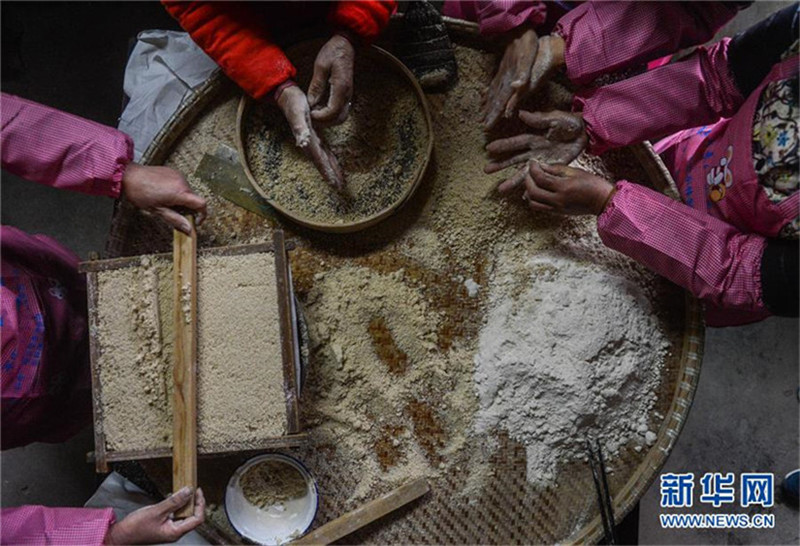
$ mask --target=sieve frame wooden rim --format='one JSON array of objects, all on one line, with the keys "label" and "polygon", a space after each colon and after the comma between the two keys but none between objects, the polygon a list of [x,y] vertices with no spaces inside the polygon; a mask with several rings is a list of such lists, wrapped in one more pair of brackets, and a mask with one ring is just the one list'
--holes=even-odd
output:
[{"label": "sieve frame wooden rim", "polygon": [[[233,442],[223,450],[219,445],[198,446],[198,457],[226,456],[232,453],[261,452],[272,449],[283,449],[301,446],[307,441],[307,434],[303,433],[300,417],[300,399],[297,386],[300,380],[291,354],[286,353],[286,333],[284,326],[286,319],[291,320],[289,307],[290,303],[281,299],[289,295],[284,284],[281,288],[281,277],[287,274],[289,265],[287,252],[296,248],[294,240],[285,240],[283,230],[275,229],[272,242],[231,246],[213,247],[199,249],[198,256],[213,256],[228,257],[252,255],[263,253],[272,254],[275,259],[276,287],[278,291],[278,315],[281,322],[281,359],[283,380],[282,387],[286,395],[286,432],[281,436],[267,437],[252,443]],[[99,327],[99,272],[120,270],[139,265],[142,256],[135,256],[101,259],[95,254],[78,264],[78,271],[87,275],[88,321],[90,328],[89,343],[90,353],[89,358],[92,394],[92,403],[94,451],[87,454],[87,461],[94,462],[96,473],[107,473],[111,462],[172,457],[173,450],[172,446],[134,449],[109,450],[106,441],[102,387],[100,379],[100,362],[102,351],[98,335]],[[157,253],[149,255],[155,258],[172,259],[172,253]]]},{"label": "sieve frame wooden rim", "polygon": [[395,202],[374,214],[358,221],[343,223],[318,222],[289,210],[270,198],[252,174],[248,164],[245,146],[244,123],[245,114],[255,100],[244,93],[241,97],[237,110],[236,144],[240,163],[252,188],[283,216],[298,224],[315,230],[332,233],[350,233],[363,230],[376,224],[392,215],[408,201],[420,185],[431,159],[434,146],[434,134],[432,118],[426,96],[415,76],[402,62],[389,52],[372,44],[367,49],[371,54],[375,54],[403,75],[410,84],[424,115],[426,129],[427,143],[421,162],[417,166],[412,181]]}]

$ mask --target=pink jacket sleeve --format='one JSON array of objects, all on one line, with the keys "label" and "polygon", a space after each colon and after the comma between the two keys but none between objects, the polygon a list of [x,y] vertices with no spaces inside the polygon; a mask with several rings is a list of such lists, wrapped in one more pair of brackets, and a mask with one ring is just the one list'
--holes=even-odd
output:
[{"label": "pink jacket sleeve", "polygon": [[622,181],[617,184],[617,192],[598,219],[598,232],[605,245],[626,255],[691,292],[695,296],[721,308],[758,313],[765,312],[761,288],[761,260],[766,243],[765,237],[741,233],[730,225],[709,215],[691,208],[662,194],[630,182]]},{"label": "pink jacket sleeve", "polygon": [[704,43],[712,38],[718,30],[737,13],[739,7],[730,2],[672,2],[603,1],[584,3],[569,12],[560,19],[554,31],[565,39],[565,58],[567,75],[572,82],[581,85],[590,83],[601,75],[644,63],[675,52],[683,48]]},{"label": "pink jacket sleeve", "polygon": [[103,509],[77,508],[53,508],[27,505],[15,508],[5,508],[0,511],[1,526],[1,544],[28,545],[44,545],[48,544],[65,545],[74,545],[78,544],[87,546],[102,545],[108,530],[115,520],[113,510],[109,508]]},{"label": "pink jacket sleeve", "polygon": [[449,17],[478,22],[481,35],[492,35],[504,33],[527,23],[537,27],[546,21],[547,11],[546,2],[538,1],[506,0],[483,1],[471,0],[465,1],[449,0],[444,3],[443,14]]},{"label": "pink jacket sleeve", "polygon": [[21,98],[3,93],[0,105],[2,167],[12,173],[28,180],[60,188],[91,194],[110,196],[115,198],[120,195],[123,172],[133,156],[133,143],[129,136],[115,129]]},{"label": "pink jacket sleeve", "polygon": [[606,150],[649,139],[661,138],[679,130],[713,123],[722,117],[730,117],[740,108],[745,99],[738,90],[728,65],[727,51],[730,40],[725,39],[708,48],[701,47],[686,59],[604,87],[587,89],[576,93],[573,104],[574,110],[582,110],[589,140],[588,150],[598,155]]}]

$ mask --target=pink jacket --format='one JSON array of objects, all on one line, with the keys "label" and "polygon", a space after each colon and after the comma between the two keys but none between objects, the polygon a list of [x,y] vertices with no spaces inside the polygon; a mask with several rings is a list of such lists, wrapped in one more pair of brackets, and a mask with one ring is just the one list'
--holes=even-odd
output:
[{"label": "pink jacket", "polygon": [[559,16],[565,12],[556,3],[539,1],[507,0],[446,0],[443,9],[443,14],[449,17],[477,22],[481,35],[495,35],[507,32],[525,24],[538,28],[553,16],[548,17],[548,8]]},{"label": "pink jacket", "polygon": [[[87,331],[85,281],[77,272],[78,257],[49,237],[28,235],[13,227],[3,226],[0,230],[1,263],[0,302],[0,321],[2,341],[2,448],[8,449],[35,441],[62,441],[90,422],[91,413]],[[2,93],[0,105],[2,167],[12,173],[39,183],[86,193],[119,197],[124,169],[132,158],[133,144],[128,136],[114,129],[13,96]],[[0,511],[3,544],[101,544],[114,517],[111,510],[24,506]]]},{"label": "pink jacket", "polygon": [[630,257],[684,288],[707,303],[706,322],[711,326],[725,326],[752,322],[769,316],[761,301],[760,266],[766,239],[760,235],[747,233],[700,210],[694,209],[653,190],[623,180],[618,182],[616,194],[598,219],[598,232],[605,245]]},{"label": "pink jacket", "polygon": [[126,135],[115,129],[11,95],[2,93],[0,116],[2,124],[2,167],[12,173],[25,179],[63,189],[116,198],[120,195],[122,178],[125,168],[132,158],[132,140]]},{"label": "pink jacket", "polygon": [[582,111],[589,138],[588,150],[595,154],[645,140],[656,140],[687,128],[712,124],[721,118],[733,116],[746,99],[738,91],[727,64],[727,53],[730,39],[724,39],[710,47],[700,47],[687,59],[599,88],[583,88],[575,94],[573,105],[575,110]]},{"label": "pink jacket", "polygon": [[16,508],[3,508],[1,514],[2,520],[0,528],[0,543],[4,544],[37,546],[52,545],[62,546],[75,545],[85,546],[102,545],[109,528],[114,522],[114,514],[112,508],[100,509],[70,508],[51,508],[40,506],[23,506]]},{"label": "pink jacket", "polygon": [[565,39],[565,59],[567,75],[572,82],[579,85],[589,84],[599,76],[660,58],[678,51],[683,48],[704,43],[712,38],[720,28],[736,14],[740,7],[732,2],[704,1],[660,2],[612,1],[584,2],[559,19],[553,31]]},{"label": "pink jacket", "polygon": [[[781,62],[748,98],[740,96],[726,62],[729,39],[710,47],[700,48],[687,59],[602,88],[586,90],[575,97],[577,107],[582,109],[593,152],[660,137],[682,128],[708,124],[701,128],[684,130],[659,143],[657,147],[674,178],[687,205],[670,201],[667,197],[624,181],[618,183],[618,191],[598,221],[598,231],[605,244],[631,257],[702,298],[707,304],[707,324],[714,326],[741,324],[768,317],[761,295],[760,265],[767,237],[776,237],[782,227],[797,216],[800,195],[795,194],[778,205],[771,203],[760,186],[752,164],[751,147],[753,115],[763,87],[770,81],[797,76],[797,57]],[[710,191],[721,176],[728,192]]]}]

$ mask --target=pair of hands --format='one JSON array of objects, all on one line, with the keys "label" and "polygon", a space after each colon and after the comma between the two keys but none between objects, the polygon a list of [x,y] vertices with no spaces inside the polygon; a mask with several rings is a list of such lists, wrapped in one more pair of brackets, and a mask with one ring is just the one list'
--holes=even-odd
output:
[{"label": "pair of hands", "polygon": [[[344,36],[336,34],[325,43],[316,57],[313,75],[307,95],[298,87],[293,85],[283,89],[275,99],[288,122],[296,141],[296,145],[302,149],[315,165],[327,182],[340,191],[344,186],[344,176],[336,158],[318,136],[312,124],[314,122],[325,124],[338,124],[346,120],[349,112],[353,91],[353,72],[355,52],[351,41]],[[321,103],[327,93],[327,103]]]},{"label": "pair of hands", "polygon": [[544,134],[531,133],[495,140],[486,146],[491,160],[484,168],[487,175],[523,163],[522,168],[498,185],[498,191],[502,194],[509,194],[519,187],[524,186],[523,198],[531,209],[538,212],[552,212],[572,215],[593,214],[598,215],[604,210],[613,190],[613,186],[609,181],[585,171],[565,166],[581,153],[588,141],[581,115],[562,111],[540,112],[520,111],[519,118],[531,128]]},{"label": "pair of hands", "polygon": [[190,488],[186,487],[159,503],[138,509],[110,527],[105,538],[105,544],[112,545],[150,544],[174,542],[204,522],[205,514],[205,501],[202,491],[199,487],[194,494],[195,506],[193,515],[181,520],[172,520],[172,514],[187,504],[192,497],[193,493]]},{"label": "pair of hands", "polygon": [[558,68],[564,65],[564,42],[561,37],[549,35],[539,38],[534,30],[523,27],[507,45],[497,72],[491,83],[484,102],[482,122],[486,131],[494,129],[501,119],[512,117],[518,105],[527,97],[537,91]]},{"label": "pair of hands", "polygon": [[[486,148],[491,161],[483,168],[486,173],[491,174],[522,163],[522,167],[498,186],[499,193],[507,194],[524,184],[525,188],[524,196],[533,210],[578,214],[594,213],[599,190],[604,186],[595,180],[591,184],[586,177],[593,177],[587,172],[562,166],[575,159],[586,146],[588,139],[581,115],[562,111],[540,112],[520,111],[519,117],[528,127],[543,134],[529,133],[496,140],[488,144]],[[607,184],[604,179],[594,177]]]}]

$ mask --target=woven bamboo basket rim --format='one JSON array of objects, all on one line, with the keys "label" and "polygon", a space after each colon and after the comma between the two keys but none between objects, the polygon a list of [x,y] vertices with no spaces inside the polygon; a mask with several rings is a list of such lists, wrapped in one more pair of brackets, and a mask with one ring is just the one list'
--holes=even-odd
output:
[{"label": "woven bamboo basket rim", "polygon": [[[685,291],[684,331],[676,383],[670,406],[658,431],[656,441],[638,467],[624,485],[613,497],[615,519],[617,524],[633,509],[656,478],[674,446],[688,416],[698,384],[704,348],[704,324],[701,302]],[[142,156],[142,163],[156,165],[165,162],[179,138],[219,93],[234,85],[218,70],[203,84],[196,88],[155,137]],[[662,160],[655,152],[649,142],[630,147],[656,189],[674,195],[674,180]],[[488,49],[489,45],[479,34],[477,24],[445,18],[445,23],[454,36],[465,39],[472,46]],[[570,536],[563,539],[574,544],[597,543],[604,536],[601,520],[598,511],[596,516]],[[125,237],[124,228],[114,236]],[[587,491],[587,495],[594,495],[594,491]]]},{"label": "woven bamboo basket rim", "polygon": [[427,141],[421,162],[417,164],[411,183],[392,204],[374,214],[356,221],[340,223],[319,222],[290,210],[269,198],[268,194],[256,180],[248,164],[245,146],[244,127],[245,115],[254,101],[244,93],[241,98],[237,110],[236,143],[240,161],[248,180],[253,188],[257,192],[276,210],[297,224],[320,231],[335,233],[347,233],[362,230],[374,225],[390,216],[405,204],[415,192],[424,176],[432,154],[434,143],[433,123],[425,95],[416,78],[402,62],[386,50],[373,45],[366,50],[380,59],[402,74],[411,86],[424,115]]}]

